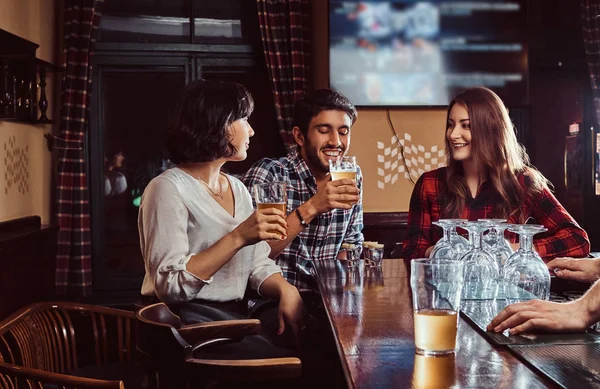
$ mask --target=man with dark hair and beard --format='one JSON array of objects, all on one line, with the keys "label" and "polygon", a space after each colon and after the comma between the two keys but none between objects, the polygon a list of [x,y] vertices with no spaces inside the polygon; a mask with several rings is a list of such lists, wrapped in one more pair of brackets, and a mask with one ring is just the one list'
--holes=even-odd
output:
[{"label": "man with dark hair and beard", "polygon": [[284,277],[300,290],[305,289],[315,290],[316,285],[310,271],[314,260],[335,259],[343,242],[352,243],[360,247],[364,239],[362,233],[363,221],[361,196],[362,190],[362,174],[357,166],[356,181],[349,179],[331,181],[328,162],[346,155],[350,144],[351,128],[357,117],[357,110],[346,97],[331,89],[321,89],[304,95],[295,105],[293,135],[298,149],[279,159],[265,158],[254,164],[242,179],[251,192],[254,185],[280,181],[287,181],[287,235],[280,241],[270,241],[271,255],[282,269]]}]

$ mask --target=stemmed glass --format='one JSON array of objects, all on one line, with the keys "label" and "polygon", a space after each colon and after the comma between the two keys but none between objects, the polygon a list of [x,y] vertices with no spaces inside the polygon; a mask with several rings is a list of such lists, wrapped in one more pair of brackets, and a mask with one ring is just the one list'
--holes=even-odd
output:
[{"label": "stemmed glass", "polygon": [[458,234],[455,228],[467,220],[465,219],[441,219],[436,222],[431,223],[441,227],[444,231],[443,236],[436,244],[430,254],[429,258],[442,258],[455,259],[459,258],[462,253],[467,250],[469,243],[466,239]]},{"label": "stemmed glass", "polygon": [[506,260],[514,253],[508,241],[504,237],[504,231],[512,225],[506,223],[506,219],[479,219],[479,221],[486,221],[492,223],[489,232],[483,238],[483,248],[496,259],[501,274]]},{"label": "stemmed glass", "polygon": [[442,219],[431,223],[442,228],[443,230],[443,236],[435,245],[428,258],[443,258],[452,259],[456,257],[456,253],[451,243],[450,238],[452,229],[455,229],[455,226],[451,225],[447,220]]},{"label": "stemmed glass", "polygon": [[482,245],[485,250],[492,246],[496,243],[497,239],[497,232],[495,229],[495,225],[503,223],[506,223],[507,219],[495,219],[485,218],[481,218],[477,221],[485,221],[493,224],[492,227],[488,232],[488,233],[483,235],[482,241]]},{"label": "stemmed glass", "polygon": [[490,229],[491,223],[486,221],[479,221],[475,222],[465,222],[460,226],[469,232],[469,238],[470,246],[468,251],[462,255],[460,259],[465,262],[464,269],[464,277],[463,298],[470,299],[485,299],[496,298],[497,292],[497,282],[499,278],[499,269],[496,260],[482,248],[482,233]]},{"label": "stemmed glass", "polygon": [[547,267],[540,256],[533,248],[533,236],[537,234],[548,230],[544,226],[527,224],[528,225],[515,225],[508,228],[510,232],[519,233],[520,248],[507,259],[503,271],[503,278],[508,287],[512,286],[516,287],[516,291],[509,292],[507,287],[506,293],[509,303],[521,300],[528,300],[534,298],[548,300],[550,291],[550,275]]},{"label": "stemmed glass", "polygon": [[458,234],[456,228],[462,225],[466,220],[464,219],[446,219],[454,228],[451,229],[450,241],[458,257],[459,257],[463,254],[470,248],[470,244],[469,240]]}]

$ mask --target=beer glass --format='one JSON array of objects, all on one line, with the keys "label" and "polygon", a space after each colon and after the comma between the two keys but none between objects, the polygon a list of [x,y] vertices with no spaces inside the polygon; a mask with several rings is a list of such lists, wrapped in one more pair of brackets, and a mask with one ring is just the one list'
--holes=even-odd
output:
[{"label": "beer glass", "polygon": [[[275,208],[281,210],[286,215],[287,199],[287,183],[275,181],[267,184],[258,184],[254,185],[253,190],[255,202],[258,210],[270,208]],[[278,234],[280,232],[276,231],[269,231],[269,232]]]},{"label": "beer glass", "polygon": [[354,156],[344,156],[338,158],[334,160],[329,160],[329,165],[331,177],[332,181],[339,180],[345,178],[356,180],[356,161]]},{"label": "beer glass", "polygon": [[456,346],[456,338],[463,280],[464,262],[452,259],[413,259],[411,263],[411,283],[414,315],[415,344],[417,353],[424,355],[442,355],[454,353]]}]

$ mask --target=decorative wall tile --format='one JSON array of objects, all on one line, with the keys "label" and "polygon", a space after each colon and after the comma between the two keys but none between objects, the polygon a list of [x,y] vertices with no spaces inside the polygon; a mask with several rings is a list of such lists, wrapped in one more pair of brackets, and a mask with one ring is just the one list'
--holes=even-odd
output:
[{"label": "decorative wall tile", "polygon": [[382,190],[388,185],[394,185],[401,178],[407,181],[411,180],[416,181],[423,172],[445,166],[445,150],[443,146],[441,148],[437,145],[427,148],[425,146],[412,144],[411,134],[404,133],[404,138],[399,140],[395,135],[391,138],[388,146],[383,142],[377,142],[378,156],[377,154],[378,168],[378,182],[377,187]]},{"label": "decorative wall tile", "polygon": [[29,162],[29,149],[28,144],[21,148],[17,144],[16,137],[13,135],[8,138],[8,140],[3,146],[5,154],[4,157],[4,165],[5,193],[7,196],[10,191],[16,191],[21,194],[29,193],[30,189]]}]

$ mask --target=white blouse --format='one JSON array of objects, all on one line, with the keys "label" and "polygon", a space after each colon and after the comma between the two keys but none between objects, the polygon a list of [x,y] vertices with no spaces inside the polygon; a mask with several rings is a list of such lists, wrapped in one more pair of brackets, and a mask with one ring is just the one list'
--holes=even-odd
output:
[{"label": "white blouse", "polygon": [[280,269],[269,256],[270,246],[264,241],[242,248],[208,280],[203,280],[186,270],[186,265],[192,256],[211,246],[245,220],[254,212],[250,195],[243,183],[234,177],[227,175],[234,195],[234,218],[207,192],[200,182],[178,168],[171,168],[153,179],[146,188],[142,198],[138,219],[141,249],[145,264],[145,275],[141,290],[142,295],[149,296],[156,295],[160,300],[171,303],[188,301],[196,298],[214,301],[227,301],[241,299],[244,295],[249,281],[251,288],[258,291],[263,281],[275,273],[281,273]]}]

